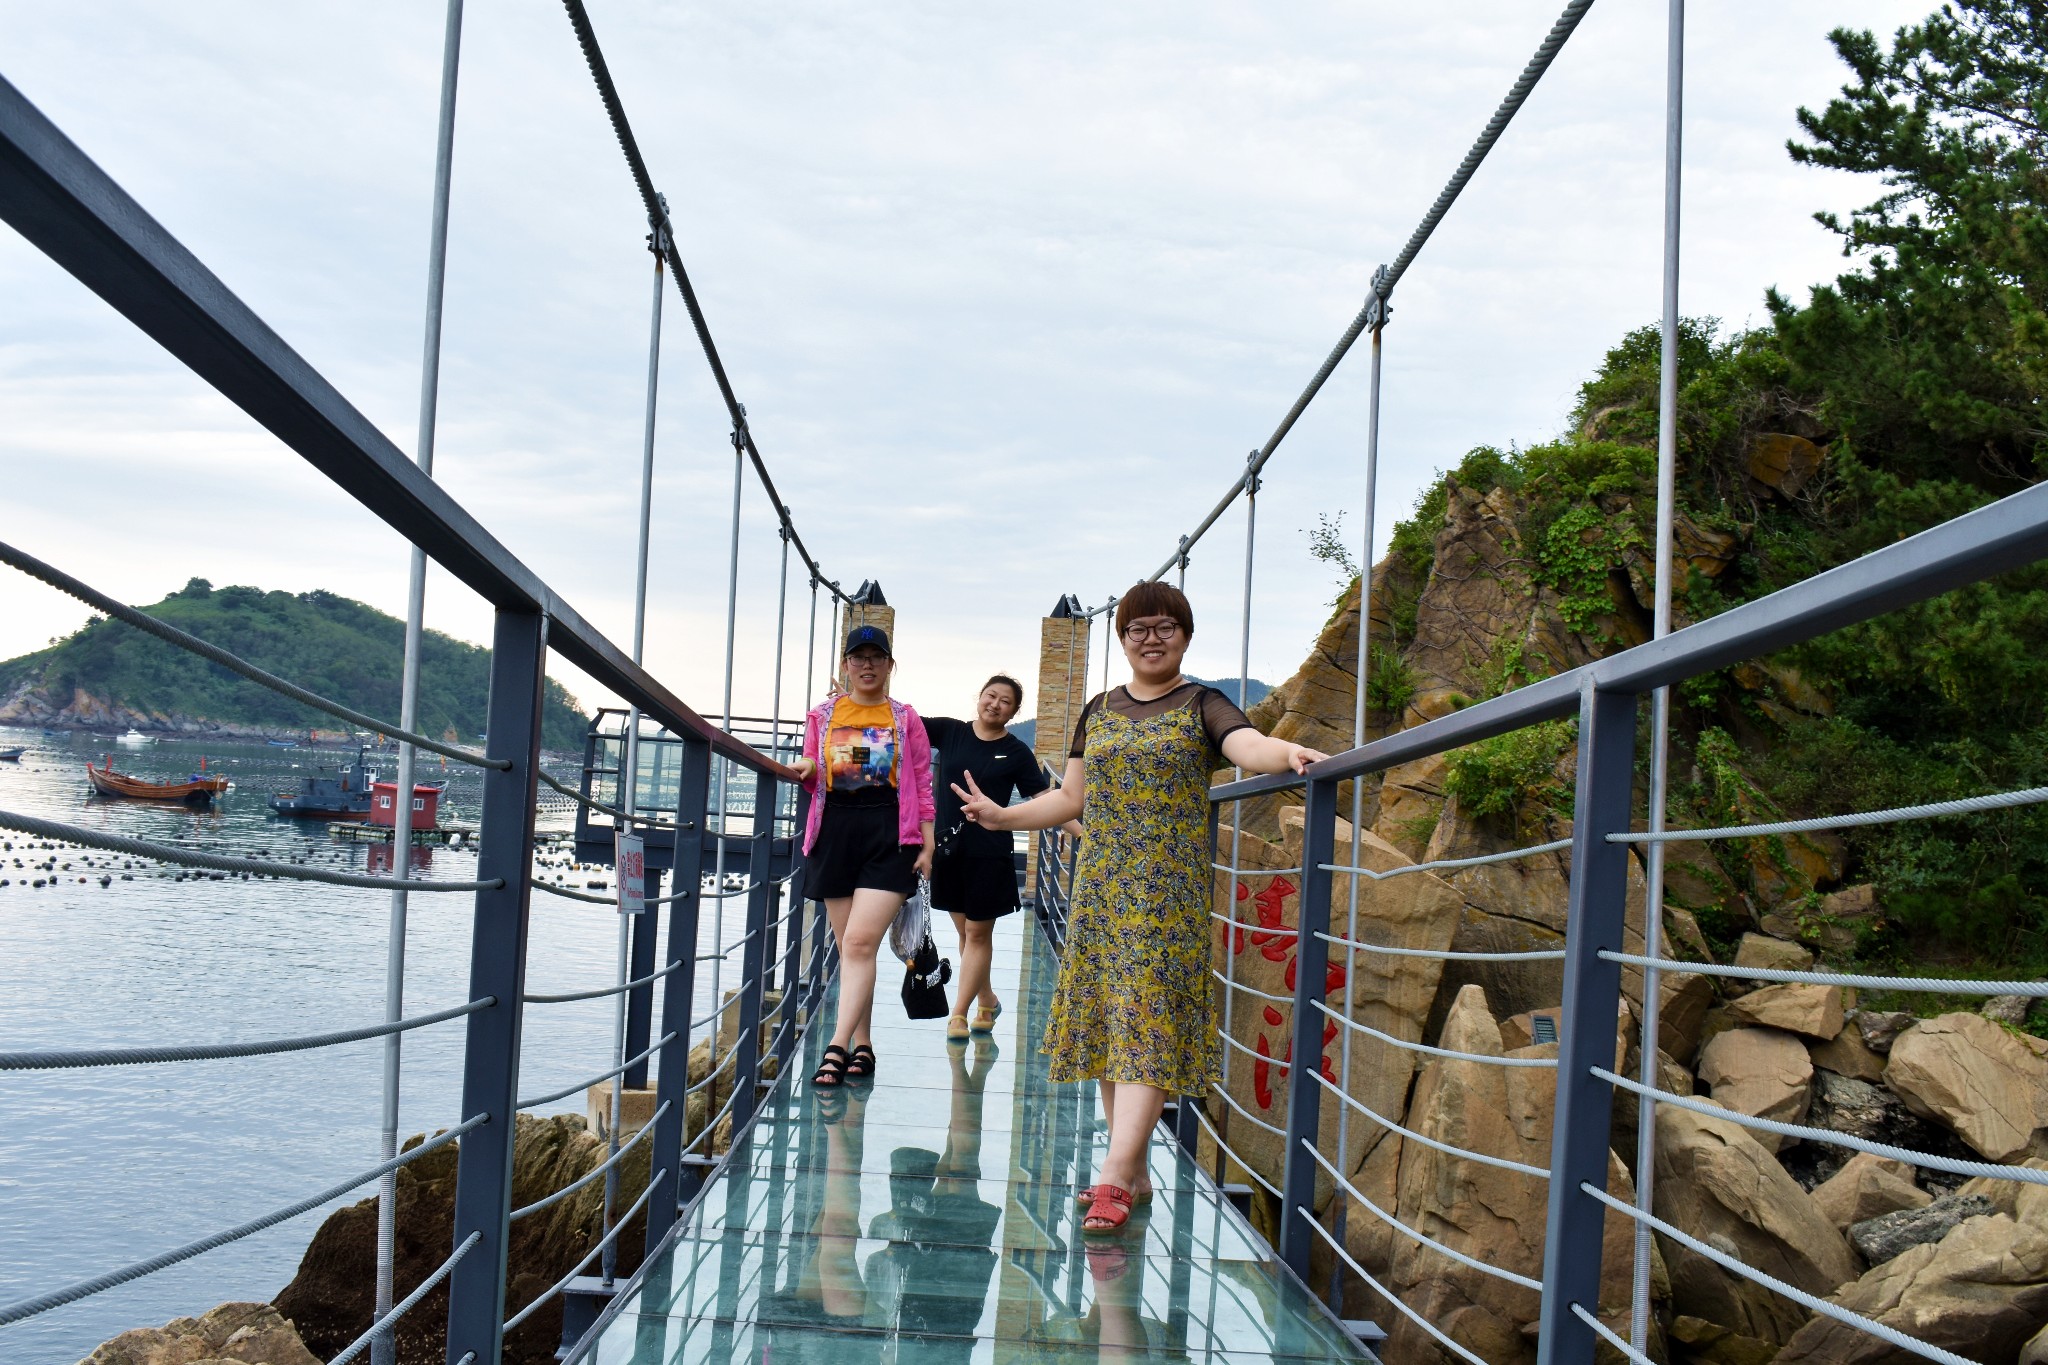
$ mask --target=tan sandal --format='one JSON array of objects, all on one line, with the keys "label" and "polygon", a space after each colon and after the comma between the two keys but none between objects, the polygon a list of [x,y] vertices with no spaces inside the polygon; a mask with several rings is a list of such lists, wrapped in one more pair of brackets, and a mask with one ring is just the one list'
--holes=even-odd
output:
[{"label": "tan sandal", "polygon": [[970,1024],[966,1015],[954,1014],[947,1019],[946,1036],[949,1042],[966,1042],[970,1036]]},{"label": "tan sandal", "polygon": [[1003,1005],[999,1002],[993,1007],[977,1005],[971,1028],[973,1032],[987,1034],[992,1032],[996,1021],[1003,1011]]}]

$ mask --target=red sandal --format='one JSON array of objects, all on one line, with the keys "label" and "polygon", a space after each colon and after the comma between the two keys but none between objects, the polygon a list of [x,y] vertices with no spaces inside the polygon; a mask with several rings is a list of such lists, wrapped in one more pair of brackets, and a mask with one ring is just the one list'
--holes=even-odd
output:
[{"label": "red sandal", "polygon": [[1121,1231],[1129,1221],[1134,1201],[1130,1191],[1104,1183],[1098,1183],[1093,1189],[1093,1198],[1080,1228],[1085,1235],[1107,1235]]},{"label": "red sandal", "polygon": [[[1091,1185],[1077,1190],[1075,1197],[1076,1205],[1085,1210],[1092,1204],[1096,1187]],[[1151,1187],[1134,1193],[1133,1203],[1140,1206],[1150,1203],[1154,1197],[1154,1191]]]}]

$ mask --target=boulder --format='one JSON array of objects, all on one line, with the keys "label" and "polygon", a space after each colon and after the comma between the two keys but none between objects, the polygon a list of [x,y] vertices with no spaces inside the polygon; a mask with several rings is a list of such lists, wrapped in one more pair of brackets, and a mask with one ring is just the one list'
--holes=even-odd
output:
[{"label": "boulder", "polygon": [[[374,1197],[334,1211],[316,1231],[293,1278],[275,1300],[278,1310],[297,1324],[307,1344],[321,1359],[329,1359],[368,1328],[373,1318],[377,1215]],[[512,1224],[506,1301],[508,1313],[522,1307],[569,1271],[601,1237],[604,1180],[595,1180],[557,1205]],[[453,1242],[453,1208],[459,1143],[451,1143],[399,1169],[395,1289],[405,1296],[443,1263]],[[561,1189],[601,1164],[607,1152],[578,1115],[533,1116],[522,1113],[515,1118],[511,1203],[517,1208]],[[398,1365],[439,1365],[444,1360],[448,1289],[445,1280],[396,1326]],[[562,1327],[558,1300],[541,1309],[505,1338],[504,1365],[551,1365]],[[620,1193],[627,1204],[638,1198],[648,1180],[650,1143],[643,1142],[620,1163]],[[637,1268],[644,1245],[644,1210],[629,1223],[618,1239],[620,1270]],[[409,1151],[424,1139],[416,1135],[403,1145]]]},{"label": "boulder", "polygon": [[1378,797],[1378,816],[1371,832],[1411,861],[1422,861],[1446,802],[1442,785],[1447,767],[1445,755],[1437,754],[1399,765],[1387,771]]},{"label": "boulder", "polygon": [[1901,1210],[1924,1208],[1932,1201],[1930,1196],[1912,1183],[1912,1170],[1903,1163],[1865,1153],[1855,1154],[1837,1173],[1815,1189],[1812,1195],[1815,1203],[1837,1228],[1847,1232],[1851,1226]]},{"label": "boulder", "polygon": [[[1990,1201],[1993,1211],[2017,1217],[2017,1196],[2029,1184],[2007,1178],[1977,1177],[1963,1182],[1953,1193],[1983,1196]],[[2014,1165],[2025,1169],[2048,1172],[2048,1161],[2041,1158],[2029,1158]]]},{"label": "boulder", "polygon": [[162,1327],[127,1331],[96,1348],[80,1365],[222,1365],[229,1361],[245,1365],[320,1365],[320,1359],[307,1348],[293,1324],[268,1303],[232,1302],[221,1305],[198,1318],[178,1318]]},{"label": "boulder", "polygon": [[1711,964],[1715,960],[1711,948],[1692,911],[1676,905],[1667,904],[1665,908],[1666,935],[1672,950],[1668,955]]},{"label": "boulder", "polygon": [[1715,993],[1710,979],[1697,973],[1665,972],[1659,976],[1660,1013],[1658,1047],[1680,1063],[1689,1064],[1695,1059],[1702,1044],[1706,1017],[1715,1002]]},{"label": "boulder", "polygon": [[[1811,1198],[1745,1128],[1726,1120],[1664,1104],[1658,1107],[1654,1202],[1657,1216],[1693,1237],[1812,1294],[1826,1296],[1857,1275],[1859,1266],[1845,1239]],[[1673,1310],[1774,1345],[1788,1340],[1808,1319],[1806,1310],[1673,1242],[1662,1244],[1671,1277]]]},{"label": "boulder", "polygon": [[[1736,1112],[1787,1123],[1802,1123],[1807,1115],[1814,1073],[1806,1048],[1795,1035],[1774,1029],[1736,1028],[1715,1036],[1700,1053],[1699,1076],[1709,1085],[1715,1102]],[[1758,1143],[1774,1153],[1795,1140],[1756,1130],[1753,1135]]]},{"label": "boulder", "polygon": [[[1548,1196],[1547,1181],[1406,1141],[1402,1147],[1396,1213],[1403,1222],[1440,1243],[1501,1268],[1540,1279]],[[1419,1073],[1406,1124],[1415,1132],[1452,1146],[1544,1167],[1548,1164],[1556,1073],[1532,1068],[1505,1068],[1475,1061],[1432,1058]],[[1387,1282],[1406,1302],[1465,1346],[1498,1365],[1534,1360],[1534,1344],[1524,1331],[1539,1318],[1538,1294],[1458,1264],[1410,1239],[1393,1238]],[[1509,1055],[1479,987],[1462,989],[1447,1016],[1440,1045],[1451,1050],[1489,1057]],[[1600,1309],[1603,1315],[1626,1306],[1630,1288],[1630,1227],[1620,1214],[1608,1215]],[[1392,1324],[1385,1359],[1435,1362],[1442,1351],[1404,1317]],[[1609,1187],[1623,1198],[1633,1197],[1626,1170],[1610,1155]],[[1556,1056],[1555,1046],[1517,1050],[1516,1056]]]},{"label": "boulder", "polygon": [[2002,1026],[2023,1029],[2035,998],[2023,995],[2000,995],[1987,998],[1979,1011],[1981,1016]]},{"label": "boulder", "polygon": [[1779,1029],[1819,1040],[1832,1040],[1841,1032],[1844,1022],[1841,988],[1815,983],[1781,983],[1760,988],[1729,1003],[1730,1016],[1740,1023]]},{"label": "boulder", "polygon": [[2048,1062],[1998,1025],[1978,1015],[1956,1013],[1925,1021],[1901,1035],[1891,1048],[1884,1081],[1914,1113],[1948,1126],[1988,1160],[2003,1162],[2048,1151]]},{"label": "boulder", "polygon": [[1887,1055],[1896,1039],[1904,1032],[1919,1022],[1918,1017],[1906,1011],[1880,1011],[1860,1010],[1856,1016],[1855,1023],[1864,1045],[1879,1056]]},{"label": "boulder", "polygon": [[1991,1201],[1982,1195],[1956,1193],[1916,1207],[1906,1207],[1852,1224],[1847,1233],[1851,1245],[1873,1266],[1886,1262],[1915,1246],[1939,1242],[1965,1220],[1994,1213]]},{"label": "boulder", "polygon": [[1817,1067],[1841,1076],[1867,1082],[1882,1080],[1885,1059],[1865,1045],[1856,1021],[1850,1018],[1832,1040],[1809,1043],[1809,1054]]},{"label": "boulder", "polygon": [[2022,1348],[2015,1365],[2048,1365],[2048,1327],[2044,1327],[2042,1331],[2031,1337]]},{"label": "boulder", "polygon": [[1870,1140],[1895,1143],[1902,1137],[1901,1128],[1911,1121],[1899,1099],[1877,1085],[1825,1071],[1817,1071],[1806,1122],[1811,1126]]},{"label": "boulder", "polygon": [[1673,1319],[1669,1337],[1677,1353],[1675,1358],[1689,1365],[1770,1365],[1779,1348],[1776,1344],[1745,1336],[1700,1318],[1680,1314]]},{"label": "boulder", "polygon": [[[2011,1363],[2048,1320],[2048,1189],[2026,1185],[2017,1196],[2014,1215],[1995,1213],[1965,1220],[1939,1242],[1916,1246],[1873,1268],[1834,1297],[1839,1306],[1975,1361]],[[1887,1365],[1917,1359],[1860,1329],[1817,1315],[1791,1339],[1777,1359],[1779,1365]]]},{"label": "boulder", "polygon": [[1757,932],[1745,932],[1740,940],[1734,962],[1734,966],[1770,970],[1807,971],[1813,966],[1813,955],[1797,944]]}]

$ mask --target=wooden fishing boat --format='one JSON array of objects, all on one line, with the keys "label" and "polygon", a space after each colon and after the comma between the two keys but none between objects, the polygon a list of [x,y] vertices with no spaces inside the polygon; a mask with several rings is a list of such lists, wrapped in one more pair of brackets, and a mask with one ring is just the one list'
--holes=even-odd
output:
[{"label": "wooden fishing boat", "polygon": [[183,781],[159,782],[118,773],[111,769],[111,759],[107,756],[99,766],[87,765],[85,772],[95,792],[103,796],[136,799],[178,802],[201,805],[210,803],[214,796],[228,789],[228,776],[196,772]]}]

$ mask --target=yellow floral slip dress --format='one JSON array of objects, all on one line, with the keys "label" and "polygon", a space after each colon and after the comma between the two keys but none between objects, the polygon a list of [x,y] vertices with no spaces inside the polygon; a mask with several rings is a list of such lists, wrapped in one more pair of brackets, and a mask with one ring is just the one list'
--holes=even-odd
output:
[{"label": "yellow floral slip dress", "polygon": [[1200,705],[1182,705],[1142,720],[1101,707],[1090,716],[1085,741],[1085,833],[1074,888],[1068,940],[1062,953],[1051,1015],[1042,1050],[1051,1057],[1051,1078],[1057,1082],[1103,1079],[1148,1085],[1175,1094],[1202,1097],[1219,1071],[1220,1049],[1213,1022],[1213,993],[1210,981],[1208,786],[1221,758],[1205,727]]}]

